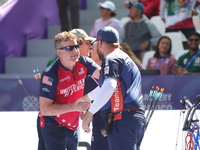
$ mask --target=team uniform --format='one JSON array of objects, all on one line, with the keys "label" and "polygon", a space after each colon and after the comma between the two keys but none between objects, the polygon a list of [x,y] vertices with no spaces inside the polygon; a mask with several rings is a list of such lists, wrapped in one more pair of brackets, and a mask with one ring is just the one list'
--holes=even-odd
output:
[{"label": "team uniform", "polygon": [[187,65],[189,66],[185,69],[189,72],[196,73],[196,72],[200,72],[200,50],[198,51],[197,52],[197,53],[192,56],[191,56],[189,52],[184,54],[183,55],[179,57],[178,62],[178,67],[182,67],[185,68],[185,67],[188,63],[193,57],[194,55],[194,60],[191,61],[190,65]]},{"label": "team uniform", "polygon": [[122,51],[117,49],[108,55],[107,55],[102,64],[102,67],[99,79],[99,85],[101,86],[106,78],[115,78],[117,81],[117,87],[109,101],[101,108],[101,113],[104,120],[108,120],[109,113],[114,113],[113,120],[108,134],[108,138],[110,150],[120,150],[124,149],[129,150],[135,150],[139,149],[140,144],[144,134],[145,122],[144,112],[143,97],[141,91],[141,75],[136,65],[128,55]]},{"label": "team uniform", "polygon": [[[108,142],[107,137],[103,137],[102,133],[101,135],[101,130],[105,125],[105,120],[103,120],[101,115],[101,111],[99,111],[93,116],[92,125],[92,129],[91,146],[91,150],[109,150]],[[86,85],[84,90],[84,94],[86,94],[93,90],[97,85],[98,87],[98,84],[95,79],[93,79],[89,76],[87,76],[85,85]]]},{"label": "team uniform", "polygon": [[[84,94],[85,79],[87,75],[92,75],[95,70],[100,67],[89,58],[82,56],[81,55],[74,68],[73,72],[66,68],[61,64],[60,59],[57,59],[52,65],[45,69],[42,75],[41,81],[40,92],[40,97],[44,97],[53,100],[53,104],[66,104],[73,103],[79,98],[83,96]],[[66,148],[69,150],[76,150],[78,142],[77,130],[79,125],[79,120],[80,112],[70,112],[62,114],[55,116],[40,116],[40,122],[41,128],[45,143],[48,150],[62,150]]]},{"label": "team uniform", "polygon": [[160,71],[160,75],[174,75],[176,74],[177,62],[176,58],[175,57],[171,55],[172,56],[162,57],[161,58],[153,57],[149,58],[146,68],[147,69],[159,69]]},{"label": "team uniform", "polygon": [[102,133],[101,135],[101,130],[105,125],[105,120],[103,120],[101,115],[101,111],[98,111],[98,112],[94,114],[92,122],[92,131],[91,146],[91,150],[109,150],[108,140],[107,137],[103,137]]}]

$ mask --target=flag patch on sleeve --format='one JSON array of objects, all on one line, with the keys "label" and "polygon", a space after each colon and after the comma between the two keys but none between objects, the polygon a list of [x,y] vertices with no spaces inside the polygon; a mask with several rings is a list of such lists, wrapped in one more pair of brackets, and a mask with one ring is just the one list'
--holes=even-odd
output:
[{"label": "flag patch on sleeve", "polygon": [[104,73],[107,74],[109,73],[109,66],[108,66],[104,68]]},{"label": "flag patch on sleeve", "polygon": [[84,74],[84,69],[83,68],[79,68],[78,71],[79,76],[80,75]]},{"label": "flag patch on sleeve", "polygon": [[53,79],[47,76],[43,76],[43,78],[42,83],[46,84],[50,86],[52,86],[53,82]]}]

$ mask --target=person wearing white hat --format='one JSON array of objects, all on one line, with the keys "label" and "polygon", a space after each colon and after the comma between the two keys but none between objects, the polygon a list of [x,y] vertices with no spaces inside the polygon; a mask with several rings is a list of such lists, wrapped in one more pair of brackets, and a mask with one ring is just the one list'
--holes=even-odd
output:
[{"label": "person wearing white hat", "polygon": [[93,25],[93,27],[90,33],[90,36],[95,37],[96,37],[96,35],[98,31],[101,27],[107,26],[111,26],[115,28],[119,33],[121,32],[120,21],[115,16],[117,15],[116,11],[116,7],[114,3],[112,1],[106,0],[106,1],[102,3],[98,3],[98,8],[99,6],[101,18],[96,19]]}]

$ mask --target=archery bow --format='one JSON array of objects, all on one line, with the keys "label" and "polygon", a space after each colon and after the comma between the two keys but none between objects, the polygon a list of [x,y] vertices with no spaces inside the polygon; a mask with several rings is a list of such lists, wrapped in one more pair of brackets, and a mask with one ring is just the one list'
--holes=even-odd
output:
[{"label": "archery bow", "polygon": [[198,95],[195,97],[195,101],[194,104],[191,104],[190,100],[186,97],[182,97],[184,98],[179,102],[188,110],[187,113],[184,123],[182,131],[183,130],[188,132],[186,136],[185,143],[185,150],[195,150],[200,149],[199,141],[200,137],[200,129],[198,124],[196,123],[200,120],[196,119],[194,119],[194,115],[197,109],[200,104],[200,95]]}]

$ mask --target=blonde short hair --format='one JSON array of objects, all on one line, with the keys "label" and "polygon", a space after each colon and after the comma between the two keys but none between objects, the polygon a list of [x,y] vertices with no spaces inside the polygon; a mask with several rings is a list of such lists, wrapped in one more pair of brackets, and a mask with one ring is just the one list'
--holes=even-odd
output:
[{"label": "blonde short hair", "polygon": [[63,41],[76,40],[76,36],[69,31],[70,32],[63,31],[65,32],[58,33],[54,38],[54,46],[56,50],[60,45],[61,42]]}]

